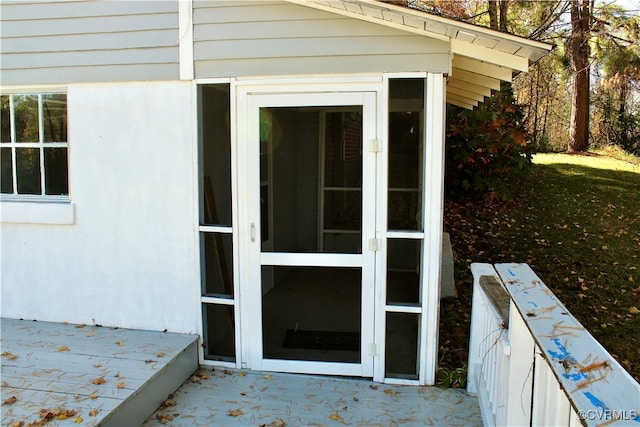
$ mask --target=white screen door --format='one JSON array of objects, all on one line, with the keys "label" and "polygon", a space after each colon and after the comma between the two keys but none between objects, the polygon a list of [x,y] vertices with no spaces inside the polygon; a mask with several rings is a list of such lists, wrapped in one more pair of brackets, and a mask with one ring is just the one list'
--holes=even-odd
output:
[{"label": "white screen door", "polygon": [[246,137],[245,145],[240,152],[240,161],[246,165],[246,199],[242,202],[245,210],[240,231],[245,281],[243,343],[244,358],[251,369],[338,375],[369,376],[373,374],[375,251],[375,211],[376,156],[369,146],[376,138],[376,92],[337,92],[326,93],[247,94],[241,114],[245,114],[246,128],[240,130]]}]

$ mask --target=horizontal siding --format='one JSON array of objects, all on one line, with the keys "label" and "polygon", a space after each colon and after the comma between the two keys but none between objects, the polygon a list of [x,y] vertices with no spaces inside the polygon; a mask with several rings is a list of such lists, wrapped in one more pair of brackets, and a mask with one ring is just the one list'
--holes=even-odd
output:
[{"label": "horizontal siding", "polygon": [[230,60],[196,61],[195,66],[195,74],[200,78],[208,77],[249,76],[262,76],[316,74],[398,72],[423,71],[427,69],[432,72],[448,73],[449,69],[449,59],[444,55],[438,54],[428,55],[381,55],[333,57],[281,58]]},{"label": "horizontal siding", "polygon": [[447,43],[383,26],[289,3],[277,2],[240,2],[194,1],[194,50],[195,72],[197,78],[222,77],[249,75],[271,75],[337,73],[419,71],[448,72],[450,58]]},{"label": "horizontal siding", "polygon": [[40,2],[3,2],[0,6],[0,20],[2,84],[7,85],[143,80],[167,80],[179,78],[178,1],[157,0],[153,1],[62,1]]}]

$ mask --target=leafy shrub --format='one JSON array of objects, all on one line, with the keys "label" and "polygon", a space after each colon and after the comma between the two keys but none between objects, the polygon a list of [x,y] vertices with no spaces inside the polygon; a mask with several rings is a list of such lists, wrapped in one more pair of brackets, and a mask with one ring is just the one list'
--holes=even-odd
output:
[{"label": "leafy shrub", "polygon": [[492,200],[509,200],[513,198],[518,187],[527,174],[531,163],[533,148],[529,142],[523,123],[523,111],[514,102],[513,93],[510,86],[506,85],[474,110],[467,110],[449,105],[446,138],[446,164],[445,185],[448,196],[454,197],[467,196],[474,196]]}]

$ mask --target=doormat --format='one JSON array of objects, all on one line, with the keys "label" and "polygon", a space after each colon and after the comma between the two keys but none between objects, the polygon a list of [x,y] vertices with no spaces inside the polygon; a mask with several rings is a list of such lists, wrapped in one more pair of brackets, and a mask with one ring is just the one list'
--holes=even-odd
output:
[{"label": "doormat", "polygon": [[287,329],[285,335],[283,346],[285,348],[315,349],[320,350],[333,350],[356,351],[360,350],[360,334],[356,332],[320,331],[302,330],[297,330]]}]

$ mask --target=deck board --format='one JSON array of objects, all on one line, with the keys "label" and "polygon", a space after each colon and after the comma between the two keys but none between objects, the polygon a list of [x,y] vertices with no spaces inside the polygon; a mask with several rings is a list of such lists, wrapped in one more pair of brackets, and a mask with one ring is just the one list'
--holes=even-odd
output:
[{"label": "deck board", "polygon": [[[189,372],[176,382],[175,372],[168,375],[172,378],[168,383],[160,379],[189,349],[194,371],[197,366],[196,346],[198,337],[193,335],[92,326],[30,321],[2,318],[1,322],[2,370],[1,398],[3,402],[13,396],[18,400],[12,404],[6,403],[2,405],[2,426],[21,421],[26,424],[38,420],[41,409],[55,410],[60,407],[77,411],[72,419],[56,420],[56,425],[77,425],[78,417],[82,418],[82,425],[109,425],[111,420],[123,419],[115,415],[126,407],[147,407],[151,398],[154,404],[142,418],[137,415],[141,422],[164,398],[158,396],[158,384],[176,389]],[[106,382],[97,385],[91,381],[102,377]],[[156,390],[147,390],[147,394],[156,396],[148,398],[140,391],[146,388]],[[183,367],[189,365],[181,361]]]},{"label": "deck board", "polygon": [[[177,405],[160,409],[144,423],[143,427],[162,426],[248,426],[271,425],[304,426],[314,425],[393,426],[441,425],[480,426],[482,422],[477,398],[468,395],[463,390],[432,387],[398,386],[374,383],[365,379],[358,379],[222,369],[202,368],[208,378],[196,382],[188,381],[171,398]],[[168,415],[174,417],[163,425],[160,420]]]}]

